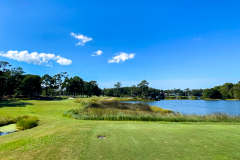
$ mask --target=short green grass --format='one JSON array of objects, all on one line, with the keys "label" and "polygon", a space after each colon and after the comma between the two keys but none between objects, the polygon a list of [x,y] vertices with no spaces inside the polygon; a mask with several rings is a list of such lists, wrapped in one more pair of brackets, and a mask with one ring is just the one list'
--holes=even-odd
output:
[{"label": "short green grass", "polygon": [[[34,128],[9,134],[4,136],[0,136],[0,155],[1,159],[84,159],[165,159],[200,159],[240,159],[240,154],[239,150],[240,146],[240,127],[239,123],[189,123],[157,122],[101,121],[90,121],[78,120],[62,117],[63,112],[67,110],[79,108],[79,104],[74,102],[74,100],[60,100],[58,101],[23,101],[19,106],[13,102],[7,104],[4,102],[0,102],[0,116],[11,116],[15,117],[23,115],[37,116],[40,120],[40,125]],[[104,139],[96,139],[99,135],[107,137]]]}]

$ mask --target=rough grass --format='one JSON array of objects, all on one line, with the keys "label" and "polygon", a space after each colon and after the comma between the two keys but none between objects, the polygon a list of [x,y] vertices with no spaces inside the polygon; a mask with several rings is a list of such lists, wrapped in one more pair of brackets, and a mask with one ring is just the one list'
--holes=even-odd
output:
[{"label": "rough grass", "polygon": [[219,113],[215,114],[203,115],[184,115],[177,113],[177,114],[170,110],[166,110],[159,107],[149,105],[140,103],[138,104],[125,103],[121,103],[106,101],[102,98],[96,99],[98,98],[87,99],[79,99],[75,101],[81,104],[82,107],[78,109],[74,109],[64,112],[63,116],[76,119],[83,120],[97,120],[120,121],[153,121],[182,122],[240,122],[240,116],[232,116],[225,114]]},{"label": "rough grass", "polygon": [[15,118],[9,116],[1,117],[0,118],[0,126],[4,126],[10,124],[16,123],[17,129],[22,130],[24,130],[32,128],[38,125],[38,123],[39,119],[37,117],[33,116],[23,115],[24,116],[20,116]]},{"label": "rough grass", "polygon": [[4,116],[6,117],[0,117],[0,127],[6,125],[14,123],[16,123],[16,119],[12,117],[8,116]]},{"label": "rough grass", "polygon": [[38,124],[39,119],[37,117],[33,116],[25,116],[27,115],[19,117],[17,119],[17,125],[16,123],[17,129],[22,130],[24,130],[32,128],[37,126]]},{"label": "rough grass", "polygon": [[[111,101],[141,101],[145,102],[152,101],[156,101],[154,100],[141,98],[131,97],[127,98],[123,97],[125,98],[113,97],[102,97],[100,98],[106,100]],[[101,97],[97,97],[99,98]]]},{"label": "rough grass", "polygon": [[80,104],[81,106],[81,108],[93,108],[110,109],[128,110],[137,111],[144,111],[156,113],[174,113],[173,111],[154,106],[149,106],[151,105],[139,103],[135,104],[126,103],[122,102],[120,103],[113,101],[106,100],[105,98],[99,98],[93,97],[95,98],[85,99],[76,99],[75,102]]},{"label": "rough grass", "polygon": [[[81,107],[78,103],[74,103],[74,100],[64,100],[60,101],[29,101],[32,105],[29,104],[24,107],[18,106],[12,107],[9,105],[4,104],[0,111],[0,116],[10,116],[17,117],[24,115],[37,116],[40,120],[39,126],[31,129],[2,136],[0,136],[0,160],[15,159],[25,160],[32,159],[69,159],[73,160],[82,159],[86,160],[99,159],[111,159],[115,160],[130,159],[137,159],[141,160],[152,159],[159,159],[170,160],[174,159],[193,160],[199,160],[240,159],[239,149],[240,147],[240,130],[239,123],[214,123],[206,122],[202,123],[186,122],[182,123],[162,122],[155,122],[111,121],[85,121],[62,117],[63,112],[67,110],[76,109]],[[98,139],[99,134],[106,137],[103,139]]]},{"label": "rough grass", "polygon": [[232,116],[224,114],[218,113],[220,114],[213,114],[201,116],[202,115],[192,115],[170,114],[166,114],[156,113],[141,111],[123,110],[117,109],[111,109],[89,108],[83,108],[81,109],[75,109],[67,111],[64,112],[63,116],[66,117],[73,118],[81,120],[98,120],[119,121],[151,121],[155,122],[157,121],[178,122],[240,122],[240,117],[238,116]]}]

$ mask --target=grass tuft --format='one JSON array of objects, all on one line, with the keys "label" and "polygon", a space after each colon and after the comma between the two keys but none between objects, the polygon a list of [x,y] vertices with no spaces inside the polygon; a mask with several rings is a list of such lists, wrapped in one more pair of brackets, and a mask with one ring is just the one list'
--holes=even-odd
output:
[{"label": "grass tuft", "polygon": [[12,117],[8,116],[6,117],[0,117],[0,127],[6,125],[16,123],[16,119]]},{"label": "grass tuft", "polygon": [[17,129],[22,130],[24,130],[32,128],[37,126],[38,124],[39,119],[37,117],[33,116],[25,116],[27,115],[19,117],[18,116],[17,125],[16,123]]},{"label": "grass tuft", "polygon": [[24,130],[32,128],[38,125],[38,123],[39,119],[37,117],[33,116],[24,115],[16,118],[11,117],[7,116],[9,117],[0,117],[0,126],[2,126],[10,124],[16,123],[17,129],[22,130]]}]

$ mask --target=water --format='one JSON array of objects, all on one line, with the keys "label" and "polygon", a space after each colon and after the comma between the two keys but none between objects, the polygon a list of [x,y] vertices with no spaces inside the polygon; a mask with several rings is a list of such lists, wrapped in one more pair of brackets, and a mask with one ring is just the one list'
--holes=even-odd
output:
[{"label": "water", "polygon": [[8,125],[0,127],[0,136],[6,135],[14,132],[17,131],[16,125],[15,124],[11,124],[9,125]]},{"label": "water", "polygon": [[[140,103],[148,104],[152,106],[156,106],[160,107],[164,109],[168,109],[172,110],[176,112],[179,112],[183,114],[192,114],[203,115],[215,113],[223,113],[231,115],[236,115],[240,116],[240,101],[236,101],[216,100],[212,101],[200,100],[163,100],[159,101],[147,102],[142,102]],[[139,103],[141,102],[131,101],[126,101],[124,102],[131,103]]]},{"label": "water", "polygon": [[14,132],[3,132],[1,133],[0,131],[0,136],[6,135],[12,133]]}]

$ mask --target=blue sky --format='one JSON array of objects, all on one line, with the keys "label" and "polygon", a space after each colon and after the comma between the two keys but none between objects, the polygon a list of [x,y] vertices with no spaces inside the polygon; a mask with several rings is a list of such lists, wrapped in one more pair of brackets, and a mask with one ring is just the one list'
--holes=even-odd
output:
[{"label": "blue sky", "polygon": [[10,1],[0,1],[0,61],[7,61],[14,67],[21,67],[28,73],[42,75],[47,74],[54,75],[66,70],[70,76],[78,76],[87,81],[96,80],[101,88],[113,87],[116,82],[120,81],[123,86],[135,85],[145,79],[149,82],[151,87],[162,89],[184,88],[208,88],[228,82],[237,83],[240,79],[240,53],[240,1],[221,1],[202,0],[197,1],[171,0],[167,1],[155,0],[142,1],[138,0],[125,0],[117,1],[103,0],[99,1],[95,0],[70,1],[52,0],[31,1],[21,0],[12,0]]}]

